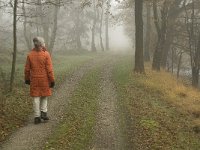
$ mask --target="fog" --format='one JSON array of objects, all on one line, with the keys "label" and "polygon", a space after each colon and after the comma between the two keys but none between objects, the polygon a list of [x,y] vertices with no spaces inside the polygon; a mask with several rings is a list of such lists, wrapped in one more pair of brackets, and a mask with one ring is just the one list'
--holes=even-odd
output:
[{"label": "fog", "polygon": [[124,26],[122,25],[117,25],[112,27],[111,26],[110,33],[110,49],[113,51],[125,51],[133,49],[132,46],[133,45],[132,40],[123,32],[125,32],[124,30]]},{"label": "fog", "polygon": [[73,150],[92,149],[105,149],[109,150],[120,149],[180,149],[187,150],[200,149],[199,135],[200,131],[200,95],[199,91],[200,85],[199,79],[200,71],[200,0],[0,0],[0,150],[52,149],[59,150],[69,149]]},{"label": "fog", "polygon": [[[52,55],[56,55],[60,51],[67,53],[65,54],[72,53],[97,52],[118,51],[131,51],[133,55],[135,52],[135,33],[136,29],[135,22],[135,15],[134,2],[119,0],[110,0],[106,1],[102,0],[73,0],[75,1],[67,0],[53,0],[50,2],[47,0],[38,0],[37,2],[34,0],[18,0],[16,12],[14,12],[14,0],[11,3],[6,0],[2,0],[0,3],[0,40],[1,44],[0,49],[1,59],[2,63],[11,63],[13,59],[12,53],[19,53],[19,56],[24,56],[34,47],[32,40],[33,38],[38,36],[44,38],[45,44],[47,49]],[[143,4],[143,11],[141,28],[139,32],[142,45],[141,49],[144,56],[143,60],[153,61],[152,66],[157,65],[153,62],[162,61],[164,68],[167,68],[173,72],[175,70],[179,71],[182,67],[184,72],[185,69],[191,71],[191,62],[192,62],[196,52],[197,45],[190,45],[190,41],[186,38],[190,32],[194,32],[195,39],[196,43],[198,38],[196,34],[199,28],[190,26],[191,20],[191,9],[183,11],[184,5],[190,5],[191,1],[185,2],[180,0],[180,1],[169,4],[170,8],[169,10],[162,10],[165,3],[158,5],[154,3],[154,7],[157,7],[157,17],[155,10],[152,9],[152,5],[149,6],[147,2]],[[161,20],[162,13],[170,14],[174,14],[175,20],[173,17],[168,20]],[[162,57],[164,57],[160,60],[161,54],[155,55],[156,53],[163,52]],[[195,14],[198,18],[198,10],[196,7]],[[159,19],[158,23],[154,21],[155,16]],[[177,9],[181,9],[179,13],[173,11]],[[16,56],[16,61],[20,60],[20,58]],[[156,70],[161,68],[160,63]],[[191,31],[185,30],[189,27]],[[180,64],[184,59],[185,63]],[[193,22],[198,25],[198,21]],[[13,29],[15,25],[16,30]],[[178,34],[185,34],[183,36]],[[175,35],[171,33],[177,33]],[[180,60],[177,62],[174,60]]]},{"label": "fog", "polygon": [[[133,50],[133,42],[132,38],[129,37],[125,32],[125,27],[126,29],[124,22],[122,21],[118,18],[122,12],[119,8],[121,4],[120,3],[121,1],[112,0],[111,2],[111,6],[110,11],[114,18],[111,18],[115,20],[117,19],[119,20],[115,21],[115,24],[111,26],[110,33],[110,40],[111,50],[116,51],[122,51]],[[134,27],[134,24],[133,25]]]}]

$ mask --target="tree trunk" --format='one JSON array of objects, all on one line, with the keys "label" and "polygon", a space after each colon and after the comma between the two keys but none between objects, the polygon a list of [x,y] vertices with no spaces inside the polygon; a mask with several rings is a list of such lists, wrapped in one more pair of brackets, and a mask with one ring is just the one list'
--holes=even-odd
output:
[{"label": "tree trunk", "polygon": [[198,87],[199,77],[199,68],[197,67],[192,67],[192,86],[196,88]]},{"label": "tree trunk", "polygon": [[147,14],[146,19],[147,19],[146,22],[147,20],[146,30],[146,34],[145,49],[144,56],[144,60],[148,62],[150,61],[150,39],[151,25],[151,7],[149,2],[146,2],[146,14],[147,12],[146,16]]},{"label": "tree trunk", "polygon": [[[187,30],[189,37],[190,56],[191,63],[192,75],[192,86],[196,88],[198,87],[199,77],[199,73],[200,65],[199,61],[200,55],[200,33],[199,33],[196,25],[195,10],[195,5],[194,0],[192,2],[191,18],[190,19],[187,11],[186,6],[184,6],[185,8],[186,18],[185,18]],[[195,37],[197,31],[198,33],[198,38],[196,35]]]},{"label": "tree trunk", "polygon": [[93,21],[92,34],[92,38],[91,47],[91,51],[96,52],[95,38],[95,30],[96,24],[96,20]]},{"label": "tree trunk", "polygon": [[135,0],[135,26],[136,24],[135,34],[136,44],[135,42],[136,47],[135,54],[135,66],[134,71],[138,73],[144,73],[144,60],[143,56],[144,58],[143,49],[143,15],[142,17],[143,13],[143,0]]},{"label": "tree trunk", "polygon": [[153,71],[154,70],[160,71],[162,57],[163,55],[163,49],[165,42],[166,38],[167,26],[168,7],[168,3],[167,0],[165,0],[165,1],[162,8],[161,15],[161,26],[159,23],[159,19],[157,9],[157,0],[154,0],[153,3],[154,17],[154,21],[156,28],[158,36],[158,39],[155,51],[154,52],[152,67]]},{"label": "tree trunk", "polygon": [[43,11],[42,2],[41,1],[43,0],[38,0],[38,4],[40,17],[41,22],[43,31],[43,38],[44,38],[47,49],[49,49],[49,26],[48,19],[44,16]]},{"label": "tree trunk", "polygon": [[96,22],[97,22],[96,9],[96,2],[97,1],[93,0],[93,4],[94,6],[93,5],[94,15],[93,23],[92,32],[92,38],[91,47],[91,51],[96,52],[95,38]]},{"label": "tree trunk", "polygon": [[[102,38],[103,14],[104,14],[104,10],[102,5],[102,8],[101,8],[102,10],[101,10],[101,19],[100,19],[100,46],[101,46],[101,50],[104,51],[103,38]],[[103,4],[102,4],[103,5]]]},{"label": "tree trunk", "polygon": [[183,53],[181,52],[180,51],[179,57],[177,71],[177,78],[179,78],[180,74],[181,65],[182,61],[182,57]]},{"label": "tree trunk", "polygon": [[172,62],[171,69],[172,75],[174,72],[174,55],[175,57],[174,51],[174,47],[172,50]]},{"label": "tree trunk", "polygon": [[55,7],[54,10],[54,24],[52,32],[50,41],[49,46],[49,50],[50,54],[52,54],[55,42],[56,38],[57,30],[57,23],[58,19],[57,16],[58,18],[59,6],[53,6]]},{"label": "tree trunk", "polygon": [[75,17],[73,21],[74,22],[75,34],[76,48],[78,50],[82,50],[82,44],[81,40],[80,27],[81,29],[80,24],[80,15],[81,11],[79,8],[75,13]]},{"label": "tree trunk", "polygon": [[160,42],[161,38],[160,40],[160,33],[161,35],[160,30],[161,30],[160,28],[158,15],[157,4],[157,0],[153,0],[153,6],[154,22],[155,26],[157,31],[158,39],[154,53],[153,58],[152,69],[154,70],[158,70],[159,72],[160,68],[160,59],[161,55],[160,48],[159,49],[160,45],[159,46]]},{"label": "tree trunk", "polygon": [[77,48],[78,50],[82,50],[82,46],[80,34],[79,32],[75,33],[77,34],[76,37]]},{"label": "tree trunk", "polygon": [[[166,34],[166,39],[164,43],[163,50],[162,58],[161,63],[161,67],[164,69],[166,69],[168,55],[171,47],[171,45],[173,42],[175,36],[174,35],[172,32],[174,31],[172,30],[168,30],[168,32]],[[169,26],[173,28],[173,25]]]},{"label": "tree trunk", "polygon": [[[41,20],[39,16],[38,15],[35,19],[36,23],[36,36],[39,36],[40,34],[40,26],[39,23],[40,25],[40,20]],[[38,6],[36,6],[36,11],[39,12],[41,11],[40,7]],[[40,4],[40,0],[38,0],[37,3],[39,5]]]},{"label": "tree trunk", "polygon": [[13,51],[12,66],[11,72],[10,85],[10,91],[12,91],[13,87],[13,86],[15,75],[16,60],[17,52],[17,10],[18,0],[16,0],[14,1],[13,12]]},{"label": "tree trunk", "polygon": [[157,39],[159,40],[157,43],[156,48],[154,52],[153,58],[152,69],[155,70],[160,71],[160,66],[162,54],[162,53],[161,49],[162,51],[161,44],[159,44],[164,42],[160,42],[161,39]]},{"label": "tree trunk", "polygon": [[199,82],[199,75],[200,65],[199,61],[200,55],[200,32],[197,39],[196,38],[197,44],[195,52],[195,56],[193,56],[194,61],[193,59],[194,64],[193,62],[192,66],[192,86],[196,88],[198,88]]},{"label": "tree trunk", "polygon": [[31,41],[27,34],[27,19],[25,5],[25,0],[23,0],[22,11],[23,11],[24,19],[23,28],[24,26],[24,36],[26,43],[28,49],[31,50],[32,48]]},{"label": "tree trunk", "polygon": [[[0,20],[2,20],[3,13],[1,9],[0,10]],[[2,5],[2,1],[0,1],[0,7]]]},{"label": "tree trunk", "polygon": [[109,13],[110,9],[110,0],[108,0],[107,3],[106,15],[105,22],[105,36],[106,50],[108,51],[110,49],[109,40],[109,17],[110,11]]},{"label": "tree trunk", "polygon": [[161,62],[161,67],[164,69],[166,69],[168,55],[170,50],[172,40],[171,39],[167,39],[165,42],[165,44],[163,48],[163,50]]}]

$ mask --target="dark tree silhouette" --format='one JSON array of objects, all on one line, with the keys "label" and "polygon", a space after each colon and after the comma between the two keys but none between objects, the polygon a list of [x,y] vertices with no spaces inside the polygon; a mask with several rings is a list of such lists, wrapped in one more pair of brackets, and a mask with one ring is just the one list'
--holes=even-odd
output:
[{"label": "dark tree silhouette", "polygon": [[135,36],[135,40],[136,44],[135,42],[136,47],[135,52],[135,66],[134,71],[139,73],[143,73],[145,72],[144,67],[144,60],[143,56],[144,58],[143,49],[143,15],[142,17],[143,13],[143,0],[135,0],[135,21],[136,29]]},{"label": "dark tree silhouette", "polygon": [[10,91],[12,91],[13,87],[14,80],[15,74],[16,61],[17,49],[17,10],[18,0],[16,0],[14,1],[13,12],[13,51],[12,66],[11,72],[10,87]]}]

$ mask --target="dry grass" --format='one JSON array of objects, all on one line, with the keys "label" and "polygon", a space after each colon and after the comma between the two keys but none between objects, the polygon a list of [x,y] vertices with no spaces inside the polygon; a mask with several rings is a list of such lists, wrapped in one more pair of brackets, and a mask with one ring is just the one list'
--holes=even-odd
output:
[{"label": "dry grass", "polygon": [[194,88],[191,86],[187,86],[180,80],[178,81],[175,76],[165,71],[158,72],[154,71],[152,71],[149,65],[146,65],[146,77],[144,78],[140,78],[140,82],[146,86],[146,88],[151,89],[163,90],[162,91],[162,95],[163,93],[166,98],[165,100],[169,102],[179,108],[185,111],[190,114],[194,117],[194,126],[197,126],[197,124],[200,128],[200,92],[199,90]]},{"label": "dry grass", "polygon": [[198,111],[200,107],[199,101],[200,99],[200,95],[199,91],[188,86],[185,86],[181,81],[177,81],[175,77],[169,73],[164,71],[159,72],[153,71],[152,72],[150,64],[145,66],[146,71],[146,75],[137,74],[133,73],[133,67],[132,63],[131,58],[126,58],[117,65],[114,70],[114,74],[113,78],[116,82],[117,87],[119,96],[119,101],[120,105],[124,107],[125,121],[129,123],[126,127],[128,129],[124,129],[129,142],[134,145],[134,149],[139,150],[161,149],[165,150],[178,149],[186,150],[190,149],[193,150],[200,149],[200,130],[199,123],[200,123]]}]

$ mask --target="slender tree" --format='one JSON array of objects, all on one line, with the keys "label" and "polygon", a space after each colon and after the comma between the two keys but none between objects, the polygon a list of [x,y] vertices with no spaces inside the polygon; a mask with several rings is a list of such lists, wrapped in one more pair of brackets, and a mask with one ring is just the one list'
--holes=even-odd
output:
[{"label": "slender tree", "polygon": [[151,6],[149,1],[146,1],[146,35],[145,46],[144,57],[145,61],[148,61],[146,62],[150,61],[150,41],[151,27]]},{"label": "slender tree", "polygon": [[110,49],[109,42],[109,21],[110,7],[110,0],[108,0],[106,3],[107,6],[106,11],[105,26],[105,42],[106,50],[109,50]]},{"label": "slender tree", "polygon": [[60,5],[58,1],[55,6],[54,4],[54,17],[53,21],[54,19],[53,24],[53,29],[51,34],[49,46],[48,45],[50,53],[52,54],[52,53],[54,46],[56,38],[57,30],[58,19],[59,5]]},{"label": "slender tree", "polygon": [[44,12],[44,8],[45,9],[42,4],[42,0],[38,0],[37,4],[38,3],[39,10],[38,8],[39,11],[39,15],[42,26],[43,32],[43,37],[44,37],[47,49],[49,48],[49,31],[50,21],[49,23],[50,20],[49,19]]},{"label": "slender tree", "polygon": [[199,79],[200,65],[199,61],[200,57],[200,38],[199,23],[196,15],[197,11],[195,9],[195,4],[196,4],[194,0],[192,0],[192,9],[189,13],[187,10],[186,6],[184,6],[185,8],[185,12],[186,16],[185,21],[189,38],[189,50],[191,63],[192,75],[192,83],[193,87],[197,88],[199,85]]},{"label": "slender tree", "polygon": [[15,74],[16,61],[17,51],[17,10],[18,0],[14,0],[13,13],[13,51],[12,66],[11,71],[10,86],[10,91],[14,90],[13,89],[13,86]]},{"label": "slender tree", "polygon": [[91,51],[95,52],[96,51],[95,38],[95,34],[97,19],[97,13],[96,0],[93,0],[93,13],[94,11],[93,16],[94,14],[93,19],[92,34],[91,49]]},{"label": "slender tree", "polygon": [[27,32],[27,15],[25,7],[25,0],[21,1],[23,2],[22,7],[22,8],[24,19],[23,25],[24,29],[24,36],[26,43],[28,49],[31,50],[32,46],[31,44],[32,40],[30,40],[30,39]]},{"label": "slender tree", "polygon": [[161,19],[159,18],[158,7],[158,2],[157,0],[153,0],[153,6],[154,16],[154,20],[155,26],[157,31],[158,39],[154,54],[153,58],[152,69],[155,70],[159,71],[161,66],[162,56],[163,56],[163,52],[166,36],[167,30],[168,14],[169,7],[168,2],[169,4],[168,0],[166,0],[164,1],[161,13]]},{"label": "slender tree", "polygon": [[138,73],[143,73],[145,72],[144,67],[143,44],[143,0],[135,0],[135,27],[136,25],[135,34],[135,43],[136,47],[135,52],[135,67],[134,71]]},{"label": "slender tree", "polygon": [[100,35],[100,42],[101,50],[104,51],[104,47],[103,43],[102,32],[103,22],[104,14],[104,10],[103,5],[104,7],[104,1],[102,1],[101,11],[100,20],[100,27],[99,31],[100,29],[99,33],[100,31],[99,37]]},{"label": "slender tree", "polygon": [[81,9],[77,9],[79,10],[76,10],[75,15],[76,16],[74,20],[75,25],[76,43],[77,49],[80,50],[82,49],[81,36],[80,30],[81,22],[80,17]]}]

